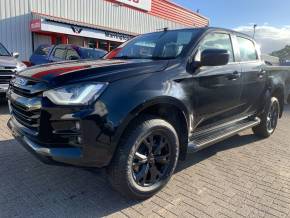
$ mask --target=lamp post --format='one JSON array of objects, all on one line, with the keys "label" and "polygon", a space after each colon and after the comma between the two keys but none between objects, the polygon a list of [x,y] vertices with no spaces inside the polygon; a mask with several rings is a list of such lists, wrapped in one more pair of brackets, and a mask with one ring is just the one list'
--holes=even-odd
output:
[{"label": "lamp post", "polygon": [[256,30],[256,29],[258,25],[256,24],[254,24],[253,29],[254,27],[253,38],[255,38]]}]

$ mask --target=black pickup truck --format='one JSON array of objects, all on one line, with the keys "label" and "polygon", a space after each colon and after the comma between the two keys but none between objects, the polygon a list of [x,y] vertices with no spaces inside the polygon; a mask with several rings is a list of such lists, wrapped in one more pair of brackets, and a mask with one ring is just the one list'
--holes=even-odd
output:
[{"label": "black pickup truck", "polygon": [[197,151],[234,135],[246,129],[252,128],[255,135],[266,138],[273,134],[279,118],[282,116],[284,103],[284,82],[279,73],[270,71],[260,58],[260,52],[252,38],[246,35],[229,30],[216,28],[197,28],[195,29],[167,30],[141,35],[130,40],[103,59],[95,61],[73,61],[51,64],[30,68],[17,74],[10,84],[8,95],[11,118],[7,124],[15,137],[29,150],[44,161],[87,167],[106,167],[111,185],[126,196],[138,199],[148,198],[163,188],[170,179],[179,159],[184,159],[188,150]]}]

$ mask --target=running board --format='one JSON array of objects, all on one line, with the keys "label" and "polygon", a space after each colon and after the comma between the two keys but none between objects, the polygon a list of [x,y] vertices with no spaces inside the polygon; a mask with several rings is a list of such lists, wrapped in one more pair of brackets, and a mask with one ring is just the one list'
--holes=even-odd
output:
[{"label": "running board", "polygon": [[204,130],[194,133],[191,138],[188,145],[188,152],[196,152],[209,146],[224,140],[239,133],[240,132],[253,127],[259,125],[261,121],[259,118],[251,119],[248,118],[234,122],[231,122],[208,130]]}]

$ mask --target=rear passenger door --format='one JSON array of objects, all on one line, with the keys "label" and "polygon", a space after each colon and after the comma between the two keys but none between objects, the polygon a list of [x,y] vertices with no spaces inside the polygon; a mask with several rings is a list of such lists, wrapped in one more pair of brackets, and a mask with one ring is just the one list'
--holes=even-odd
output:
[{"label": "rear passenger door", "polygon": [[263,68],[265,64],[260,60],[257,48],[255,43],[250,39],[243,36],[237,36],[236,38],[237,46],[239,51],[239,55],[240,63],[242,68],[243,88],[241,99],[241,101],[243,104],[243,110],[245,114],[253,114],[259,109],[258,106],[261,100],[263,99],[264,91],[266,87],[266,72]]}]

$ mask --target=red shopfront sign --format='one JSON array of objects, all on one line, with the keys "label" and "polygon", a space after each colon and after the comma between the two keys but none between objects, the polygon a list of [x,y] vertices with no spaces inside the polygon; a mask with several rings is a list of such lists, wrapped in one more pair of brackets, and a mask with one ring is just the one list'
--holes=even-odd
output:
[{"label": "red shopfront sign", "polygon": [[41,31],[41,19],[33,19],[30,24],[30,28],[32,32],[36,32]]},{"label": "red shopfront sign", "polygon": [[147,11],[151,11],[152,1],[153,0],[114,0],[117,2],[125,4],[130,6],[136,8]]}]

